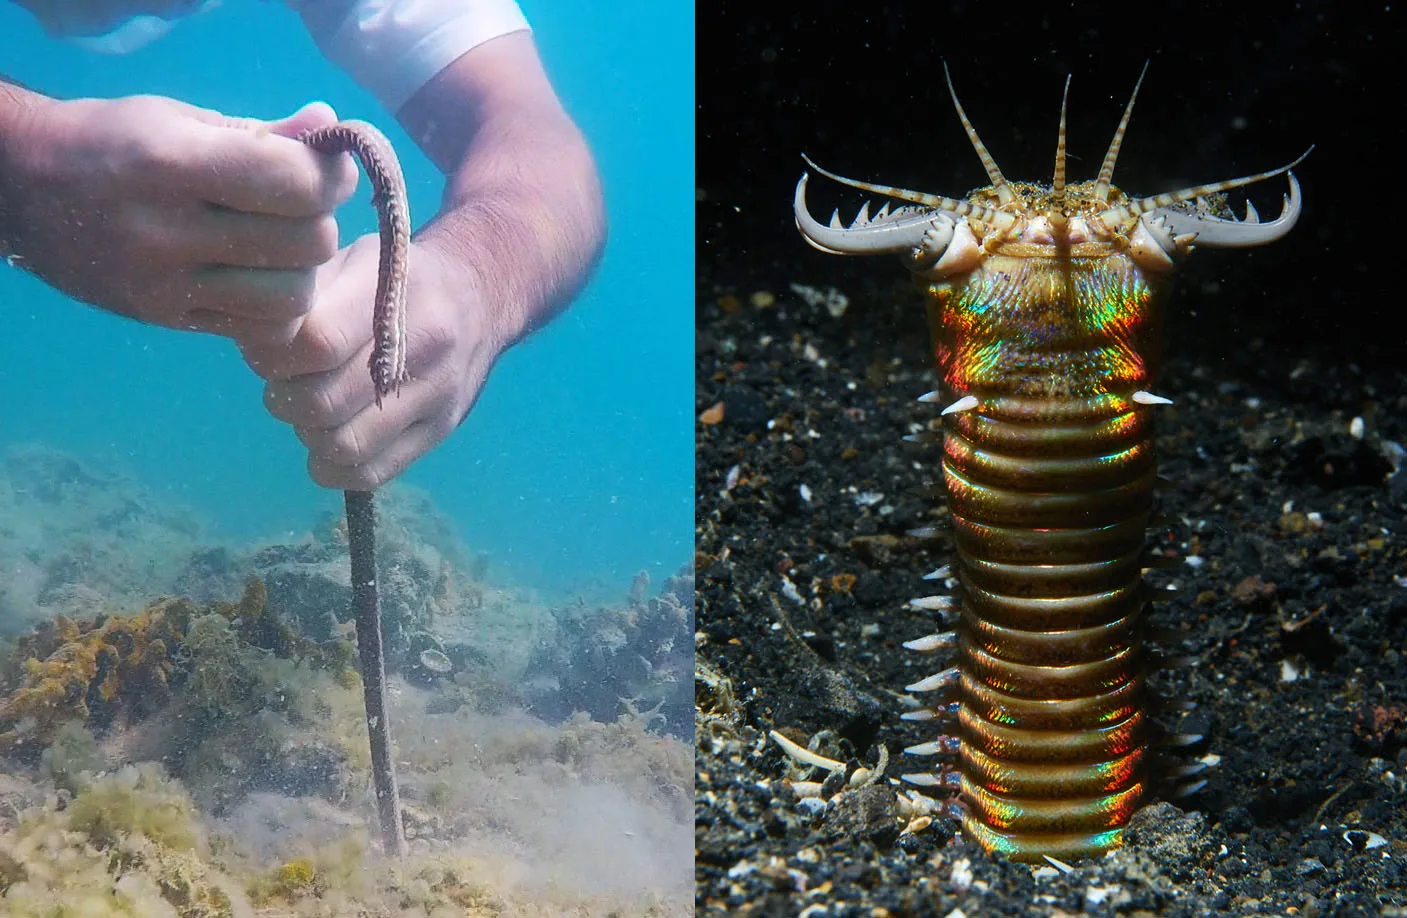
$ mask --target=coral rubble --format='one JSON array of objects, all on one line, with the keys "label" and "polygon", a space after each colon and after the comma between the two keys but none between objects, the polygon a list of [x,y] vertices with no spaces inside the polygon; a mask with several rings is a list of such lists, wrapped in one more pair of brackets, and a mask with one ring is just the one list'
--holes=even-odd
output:
[{"label": "coral rubble", "polygon": [[637,576],[626,605],[557,609],[562,638],[540,645],[525,677],[524,698],[534,712],[550,720],[562,720],[581,710],[606,723],[623,716],[658,721],[665,731],[682,738],[691,734],[693,723],[693,686],[688,675],[693,669],[694,573],[690,564],[667,580],[657,596],[648,596],[648,576]]}]

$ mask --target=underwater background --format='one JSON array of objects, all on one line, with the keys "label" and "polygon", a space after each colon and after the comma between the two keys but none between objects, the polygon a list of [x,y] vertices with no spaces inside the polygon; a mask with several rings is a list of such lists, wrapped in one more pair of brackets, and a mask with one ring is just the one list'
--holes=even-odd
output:
[{"label": "underwater background", "polygon": [[[457,433],[376,496],[378,572],[390,723],[409,854],[402,861],[379,854],[362,681],[356,666],[343,494],[313,485],[293,431],[263,411],[261,385],[228,341],[145,326],[72,301],[15,267],[0,271],[0,682],[0,917],[281,918],[288,916],[682,916],[692,914],[693,436],[692,432],[693,4],[521,2],[556,90],[592,145],[605,186],[610,238],[595,279],[565,314],[500,360],[475,410]],[[415,226],[436,212],[444,181],[386,111],[323,58],[287,4],[229,0],[177,24],[168,36],[128,56],[103,56],[49,38],[20,8],[0,2],[0,74],[57,98],[162,94],[233,115],[278,119],[316,98],[384,130],[402,158]],[[343,245],[376,228],[366,179],[339,216]]]},{"label": "underwater background", "polygon": [[[663,580],[692,553],[691,313],[685,306],[692,291],[693,4],[611,3],[598,8],[553,0],[523,0],[543,58],[563,101],[591,142],[605,183],[611,235],[598,275],[570,311],[499,362],[476,409],[455,436],[411,469],[401,480],[427,489],[476,552],[487,553],[496,572],[556,595],[597,580],[623,590],[640,568]],[[0,445],[40,441],[131,476],[189,509],[217,536],[278,538],[307,529],[316,514],[340,508],[340,494],[313,486],[304,469],[306,454],[288,427],[263,411],[260,384],[227,340],[150,328],[76,303],[17,270],[0,270],[0,303],[9,331],[0,342]],[[390,136],[403,161],[416,226],[436,212],[444,180],[378,103],[320,55],[294,11],[284,5],[232,0],[179,23],[168,36],[128,56],[107,56],[50,38],[16,5],[0,2],[0,58],[5,75],[57,98],[159,93],[234,115],[277,119],[318,98],[329,102],[342,117],[371,120]],[[376,228],[364,180],[339,216],[344,244]]]}]

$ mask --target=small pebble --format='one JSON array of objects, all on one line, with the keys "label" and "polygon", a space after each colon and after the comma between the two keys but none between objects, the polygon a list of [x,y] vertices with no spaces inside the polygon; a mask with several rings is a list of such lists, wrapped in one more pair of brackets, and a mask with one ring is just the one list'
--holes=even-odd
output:
[{"label": "small pebble", "polygon": [[951,881],[955,889],[961,891],[966,889],[972,884],[974,876],[970,860],[963,858],[954,863],[951,874]]}]

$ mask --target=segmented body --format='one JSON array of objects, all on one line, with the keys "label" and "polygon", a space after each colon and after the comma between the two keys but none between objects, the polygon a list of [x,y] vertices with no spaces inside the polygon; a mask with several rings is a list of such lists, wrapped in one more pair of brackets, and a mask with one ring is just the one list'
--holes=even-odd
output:
[{"label": "segmented body", "polygon": [[1290,231],[1300,212],[1299,186],[1290,175],[1291,193],[1279,218],[1263,224],[1250,206],[1244,221],[1215,216],[1202,197],[1289,171],[1283,169],[1139,199],[1127,198],[1110,180],[1134,101],[1130,100],[1096,180],[1066,185],[1063,108],[1053,184],[1007,183],[953,96],[958,114],[992,182],[962,200],[851,180],[810,166],[838,182],[915,204],[869,215],[868,204],[850,226],[817,223],[806,208],[804,174],[794,198],[798,228],[811,245],[830,254],[899,253],[926,287],[935,362],[943,387],[921,401],[944,400],[941,468],[956,548],[953,594],[918,597],[910,606],[941,612],[952,628],[905,643],[913,651],[952,651],[947,667],[907,687],[930,699],[904,715],[906,719],[934,721],[942,733],[906,751],[937,758],[934,768],[903,776],[912,783],[952,792],[947,809],[983,848],[1028,861],[1096,856],[1119,844],[1130,817],[1151,792],[1153,745],[1166,738],[1149,713],[1144,534],[1151,517],[1156,470],[1151,410],[1171,402],[1150,392],[1157,371],[1161,311],[1175,265],[1193,246],[1236,247],[1268,243]]},{"label": "segmented body", "polygon": [[1150,284],[1126,255],[1112,252],[1103,257],[1071,260],[989,257],[976,272],[932,284],[930,313],[938,370],[951,393],[976,397],[979,407],[945,416],[942,469],[957,551],[954,568],[961,585],[956,637],[956,717],[947,734],[960,740],[955,763],[966,831],[988,848],[1023,856],[1080,857],[1109,848],[1146,792],[1149,726],[1144,709],[1145,683],[1142,631],[1144,529],[1151,515],[1155,467],[1150,407],[1133,401],[1133,393],[1152,387],[1160,283]]},{"label": "segmented body", "polygon": [[406,187],[399,161],[386,137],[368,122],[349,120],[306,132],[299,139],[308,146],[322,153],[347,153],[357,157],[372,184],[374,206],[378,215],[380,252],[377,289],[373,309],[373,349],[369,362],[377,406],[381,407],[383,398],[397,391],[406,377],[406,315],[405,300],[411,233]]}]

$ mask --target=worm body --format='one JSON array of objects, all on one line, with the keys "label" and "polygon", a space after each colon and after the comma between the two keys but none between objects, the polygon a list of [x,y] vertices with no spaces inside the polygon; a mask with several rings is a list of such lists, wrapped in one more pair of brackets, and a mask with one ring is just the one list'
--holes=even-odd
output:
[{"label": "worm body", "polygon": [[[361,163],[372,185],[374,204],[378,214],[379,240],[378,280],[373,309],[373,339],[369,367],[377,408],[382,407],[383,398],[397,392],[406,375],[406,293],[410,245],[410,218],[403,172],[390,141],[371,124],[359,121],[344,121],[301,134],[300,141],[321,153],[352,155]],[[373,776],[385,850],[403,858],[407,849],[387,704],[383,635],[375,554],[375,511],[372,492],[348,490],[344,492],[350,557],[352,594]]]},{"label": "worm body", "polygon": [[373,349],[369,362],[377,406],[381,407],[384,397],[397,392],[406,377],[406,312],[405,301],[411,234],[406,187],[400,164],[388,139],[368,122],[349,120],[309,131],[300,137],[301,142],[320,153],[350,153],[360,162],[372,185],[374,205],[378,215],[380,248],[378,278],[373,315]]},{"label": "worm body", "polygon": [[940,613],[947,629],[909,641],[910,650],[951,655],[935,673],[906,688],[925,700],[903,716],[936,724],[938,736],[906,751],[935,763],[905,780],[952,795],[946,809],[984,849],[1027,861],[1091,857],[1118,845],[1131,815],[1150,793],[1152,751],[1162,732],[1150,718],[1145,642],[1144,531],[1151,517],[1156,476],[1152,413],[1170,400],[1154,395],[1162,305],[1177,261],[1193,247],[1262,245],[1289,232],[1300,212],[1296,180],[1279,219],[1263,223],[1249,206],[1245,221],[1218,216],[1202,197],[1287,172],[1289,168],[1146,198],[1129,198],[1110,181],[1134,102],[1128,104],[1096,181],[1066,183],[1064,107],[1052,185],[1007,182],[954,98],[960,117],[992,183],[961,200],[851,180],[811,167],[842,183],[908,203],[870,216],[868,204],[851,225],[815,222],[805,205],[806,175],[798,185],[795,204],[798,227],[811,245],[830,254],[899,253],[927,292],[929,323],[941,389],[921,400],[943,401],[941,471],[956,543],[952,594],[917,597],[910,606]]},{"label": "worm body", "polygon": [[1157,332],[1158,284],[1148,284],[1125,254],[1063,262],[994,256],[956,283],[934,283],[930,308],[938,365],[945,387],[978,400],[977,407],[945,416],[941,471],[953,522],[961,600],[954,624],[958,681],[950,694],[960,702],[948,736],[959,739],[955,766],[966,831],[989,849],[1072,858],[1103,851],[1145,795],[1149,729],[1145,713],[1141,612],[1144,529],[1151,513],[1155,467],[1150,409],[1131,398],[1152,385],[1153,368],[1145,346]]}]

